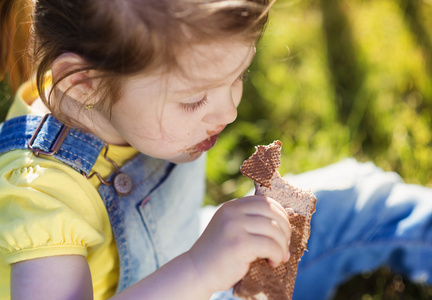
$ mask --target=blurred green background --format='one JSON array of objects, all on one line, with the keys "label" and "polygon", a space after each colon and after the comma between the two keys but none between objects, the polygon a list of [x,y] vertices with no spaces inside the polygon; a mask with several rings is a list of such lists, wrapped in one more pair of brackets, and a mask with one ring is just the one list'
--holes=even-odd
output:
[{"label": "blurred green background", "polygon": [[208,175],[209,181],[209,201],[220,202],[243,195],[251,186],[247,179],[238,178],[238,170],[243,160],[254,151],[254,145],[267,144],[278,138],[283,142],[282,172],[298,173],[324,166],[352,156],[361,161],[372,161],[383,169],[396,171],[408,182],[432,186],[432,157],[430,149],[432,137],[432,0],[410,0],[304,0],[298,1],[280,0],[274,5],[266,32],[258,47],[256,57],[250,69],[237,121],[228,127],[220,138],[216,147],[209,152]]},{"label": "blurred green background", "polygon": [[[432,156],[430,151],[432,132],[432,0],[278,0],[272,10],[267,30],[257,49],[257,54],[245,83],[244,97],[239,109],[238,121],[228,127],[208,156],[208,184],[207,203],[217,204],[243,195],[252,188],[252,181],[239,175],[239,168],[244,159],[252,154],[255,145],[267,144],[279,138],[283,143],[281,173],[298,173],[321,167],[348,157],[354,157],[361,161],[372,161],[383,169],[398,172],[406,182],[432,186]],[[432,299],[432,289],[409,281],[385,268],[371,273],[360,274],[340,288],[335,299]],[[11,98],[7,85],[3,81],[0,85],[0,118],[4,117]]]},{"label": "blurred green background", "polygon": [[[257,49],[257,55],[251,67],[237,121],[228,127],[208,156],[208,187],[207,202],[215,204],[244,195],[252,186],[252,181],[239,175],[239,165],[253,153],[255,144],[267,144],[279,138],[283,143],[281,173],[298,173],[321,167],[348,157],[354,157],[361,161],[371,161],[385,170],[398,172],[406,182],[432,186],[432,119],[432,0],[302,0],[298,1],[278,0],[273,8],[266,32]],[[335,299],[432,299],[432,289],[410,283],[406,279],[384,268],[372,273],[361,274],[340,288]]]}]

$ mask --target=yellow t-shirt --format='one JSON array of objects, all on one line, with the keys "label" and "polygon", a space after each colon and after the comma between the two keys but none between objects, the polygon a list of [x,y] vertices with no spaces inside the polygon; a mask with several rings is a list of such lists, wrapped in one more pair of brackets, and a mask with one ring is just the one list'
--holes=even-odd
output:
[{"label": "yellow t-shirt", "polygon": [[[70,167],[52,158],[35,156],[30,150],[15,150],[0,156],[0,299],[10,299],[10,264],[29,259],[58,255],[82,255],[86,257],[92,276],[95,299],[106,299],[114,294],[119,276],[119,266],[118,253],[106,209],[96,188],[101,184],[97,178],[88,179]],[[20,88],[9,112],[8,118],[26,114],[40,114],[29,106],[37,96],[32,83],[28,82]],[[109,146],[108,157],[121,165],[138,153],[133,147]],[[105,178],[114,171],[113,165],[104,159],[103,150],[92,170],[98,172]]]}]

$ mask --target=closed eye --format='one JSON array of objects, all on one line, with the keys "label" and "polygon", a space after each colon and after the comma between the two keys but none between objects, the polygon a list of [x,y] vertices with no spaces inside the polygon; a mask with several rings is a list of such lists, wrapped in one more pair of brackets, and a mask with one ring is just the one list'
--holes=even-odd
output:
[{"label": "closed eye", "polygon": [[[196,102],[188,103],[180,103],[182,109],[186,111],[187,112],[193,112],[197,111],[200,107],[206,106],[209,100],[208,99],[205,95],[202,99]],[[250,75],[250,70],[247,70],[244,72],[238,77],[237,78],[234,83],[238,83],[239,82],[241,83],[248,79]]]},{"label": "closed eye", "polygon": [[189,103],[180,103],[181,107],[187,112],[194,112],[200,108],[208,104],[208,100],[207,96],[204,96],[202,99],[197,102]]}]

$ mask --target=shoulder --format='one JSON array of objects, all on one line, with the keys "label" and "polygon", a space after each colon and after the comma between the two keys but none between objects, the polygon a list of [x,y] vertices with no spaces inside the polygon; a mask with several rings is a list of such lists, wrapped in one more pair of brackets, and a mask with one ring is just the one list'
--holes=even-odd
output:
[{"label": "shoulder", "polygon": [[30,151],[22,150],[14,150],[0,156],[0,220],[0,252],[10,257],[10,262],[23,259],[33,258],[46,253],[75,254],[86,255],[88,247],[99,246],[104,240],[104,235],[109,222],[104,205],[97,191],[81,174],[57,160],[35,156]]},{"label": "shoulder", "polygon": [[48,190],[52,192],[56,192],[62,195],[65,195],[73,191],[70,195],[75,195],[81,191],[90,195],[95,190],[87,180],[78,172],[69,166],[53,158],[45,156],[35,156],[30,150],[14,150],[0,155],[0,185],[7,184],[11,186],[24,187],[37,187],[39,191]]}]

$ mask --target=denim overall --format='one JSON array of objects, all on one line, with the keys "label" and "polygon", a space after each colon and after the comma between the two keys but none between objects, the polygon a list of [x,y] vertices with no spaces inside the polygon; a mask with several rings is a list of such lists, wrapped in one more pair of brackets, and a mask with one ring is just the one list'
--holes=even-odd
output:
[{"label": "denim overall", "polygon": [[120,258],[120,278],[117,290],[119,292],[148,275],[170,260],[189,249],[198,238],[200,225],[199,210],[202,203],[204,192],[204,159],[199,159],[192,163],[176,165],[140,154],[123,166],[120,171],[132,179],[133,188],[130,194],[126,196],[119,196],[112,185],[101,185],[99,191],[107,209],[115,237]]},{"label": "denim overall", "polygon": [[[327,167],[302,174],[287,177],[292,184],[312,190],[318,199],[316,213],[312,216],[311,235],[307,246],[308,250],[300,261],[293,299],[304,300],[330,299],[337,287],[351,276],[386,265],[413,280],[432,284],[432,190],[421,186],[405,184],[396,173],[384,172],[371,163],[363,164],[350,159]],[[100,185],[99,192],[108,210],[120,257],[120,276],[118,292],[146,276],[171,259],[189,249],[198,236],[200,226],[199,213],[204,190],[204,160],[200,159],[192,163],[176,165],[140,154],[121,167],[119,171],[127,175],[132,181],[133,190],[126,196],[119,195],[113,185]],[[0,153],[18,149],[27,149],[29,144],[35,153],[52,155],[82,173],[88,175],[105,143],[93,135],[75,130],[65,131],[63,125],[50,115],[41,123],[41,116],[23,116],[6,121],[0,129]],[[235,300],[230,290],[213,294],[212,300]]]},{"label": "denim overall", "polygon": [[[100,185],[99,192],[107,209],[116,241],[120,259],[120,277],[117,290],[119,292],[151,273],[171,259],[188,250],[198,238],[200,227],[199,213],[204,193],[204,158],[185,164],[178,165],[139,154],[120,168],[120,172],[132,180],[133,190],[127,195],[119,195],[113,185]],[[46,118],[38,116],[26,115],[9,120],[2,124],[0,130],[0,153],[18,149],[30,149],[37,154],[50,155],[88,176],[92,168],[105,144],[102,140],[88,133],[67,128],[52,116],[47,114]],[[112,180],[116,174],[112,174],[108,181]]]}]

